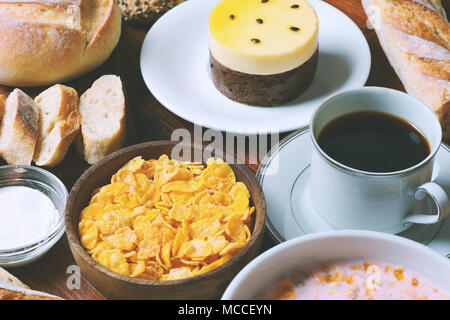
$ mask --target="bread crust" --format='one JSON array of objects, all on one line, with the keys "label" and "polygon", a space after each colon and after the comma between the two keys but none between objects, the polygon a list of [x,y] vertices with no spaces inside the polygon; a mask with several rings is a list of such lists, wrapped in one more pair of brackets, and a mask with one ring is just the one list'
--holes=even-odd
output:
[{"label": "bread crust", "polygon": [[434,42],[450,50],[450,27],[446,20],[437,12],[414,0],[378,0],[373,2],[382,8],[384,20],[395,28],[405,33],[416,36],[429,41]]},{"label": "bread crust", "polygon": [[30,289],[29,287],[22,282],[17,278],[8,272],[4,269],[0,267],[0,279],[4,280],[16,286],[28,289]]},{"label": "bread crust", "polygon": [[368,16],[374,13],[373,8],[378,8],[380,16],[375,18],[374,28],[384,51],[387,57],[403,84],[408,93],[422,101],[435,111],[440,121],[443,132],[443,140],[450,144],[450,26],[446,19],[431,8],[413,0],[361,0]]},{"label": "bread crust", "polygon": [[31,290],[28,286],[23,283],[17,278],[9,273],[5,269],[0,268],[0,300],[62,300],[61,298],[45,293],[37,291]]},{"label": "bread crust", "polygon": [[0,300],[61,300],[61,299],[57,297],[49,296],[35,292],[36,291],[29,291],[23,292],[11,290],[0,288]]},{"label": "bread crust", "polygon": [[86,57],[85,59],[89,62],[82,73],[89,71],[97,67],[107,60],[119,41],[121,33],[121,15],[118,6],[114,0],[104,0],[105,20],[101,23],[101,27],[97,30],[88,43],[84,53]]},{"label": "bread crust", "polygon": [[[69,0],[47,1],[43,0],[27,1],[17,1],[0,0],[0,66],[0,84],[12,86],[38,86],[67,81],[87,72],[97,67],[107,59],[119,41],[121,29],[121,22],[119,10],[114,0]],[[35,13],[43,11],[41,15]]]},{"label": "bread crust", "polygon": [[17,279],[20,283],[8,281],[10,279],[5,279],[2,277],[0,277],[0,300],[62,300],[61,298],[56,296],[52,295],[46,293],[33,290],[24,285]]}]

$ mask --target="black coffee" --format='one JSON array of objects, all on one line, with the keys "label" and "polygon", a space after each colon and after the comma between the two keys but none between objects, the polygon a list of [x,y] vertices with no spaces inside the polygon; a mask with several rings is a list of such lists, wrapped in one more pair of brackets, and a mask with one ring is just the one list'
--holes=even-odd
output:
[{"label": "black coffee", "polygon": [[317,141],[324,152],[336,161],[352,168],[370,172],[393,172],[408,168],[417,164],[426,158],[431,152],[427,139],[411,124],[407,121],[392,115],[380,112],[363,111],[344,115],[332,121],[324,127],[318,136]]}]

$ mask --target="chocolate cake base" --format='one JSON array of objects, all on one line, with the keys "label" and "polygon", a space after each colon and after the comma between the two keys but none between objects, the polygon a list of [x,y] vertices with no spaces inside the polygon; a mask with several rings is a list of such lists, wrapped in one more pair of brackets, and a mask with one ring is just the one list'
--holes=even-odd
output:
[{"label": "chocolate cake base", "polygon": [[210,52],[210,56],[212,79],[217,89],[224,95],[232,100],[250,105],[265,106],[275,106],[283,104],[294,99],[304,92],[311,84],[317,69],[318,59],[318,48],[311,58],[306,62],[300,66],[292,70],[282,73],[270,75],[255,75],[239,72],[228,68],[215,59]]}]

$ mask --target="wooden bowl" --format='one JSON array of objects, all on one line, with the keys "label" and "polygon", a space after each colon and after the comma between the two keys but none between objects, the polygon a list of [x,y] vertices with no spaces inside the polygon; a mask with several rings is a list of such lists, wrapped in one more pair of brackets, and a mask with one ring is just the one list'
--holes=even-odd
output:
[{"label": "wooden bowl", "polygon": [[[78,226],[80,213],[88,204],[94,189],[109,183],[112,175],[127,162],[137,156],[141,156],[145,159],[158,159],[161,155],[166,154],[170,157],[173,148],[178,142],[166,141],[157,141],[144,143],[122,149],[106,157],[98,163],[89,168],[77,181],[71,191],[67,203],[65,215],[66,230],[70,248],[81,271],[82,276],[86,279],[103,294],[111,299],[219,299],[227,286],[238,272],[248,263],[258,255],[262,244],[266,211],[264,195],[253,173],[244,165],[231,165],[237,180],[245,183],[249,190],[252,203],[255,208],[254,225],[251,237],[247,244],[227,262],[218,268],[195,277],[177,280],[158,281],[133,278],[115,273],[96,262],[87,252],[81,244],[78,232]],[[190,155],[195,155],[193,147]]]}]

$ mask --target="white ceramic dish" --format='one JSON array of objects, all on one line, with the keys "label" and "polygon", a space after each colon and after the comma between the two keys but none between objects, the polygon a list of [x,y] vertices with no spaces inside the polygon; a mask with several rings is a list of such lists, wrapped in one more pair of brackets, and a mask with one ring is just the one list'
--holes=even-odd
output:
[{"label": "white ceramic dish", "polygon": [[432,282],[438,284],[445,290],[450,292],[450,261],[425,246],[413,241],[389,234],[367,231],[348,231],[333,231],[313,234],[290,240],[274,247],[260,255],[249,264],[235,277],[226,290],[222,298],[225,300],[254,299],[257,293],[286,272],[312,263],[325,261],[357,258],[368,259],[374,259],[400,265],[416,272],[427,278]]},{"label": "white ceramic dish", "polygon": [[363,34],[350,18],[334,7],[321,0],[309,0],[316,10],[319,20],[319,64],[317,74],[311,87],[297,99],[285,105],[276,107],[252,107],[235,102],[222,95],[214,86],[209,73],[208,20],[211,10],[221,0],[189,0],[179,5],[161,17],[148,32],[141,51],[141,70],[145,83],[157,100],[170,111],[183,118],[198,125],[218,130],[246,134],[253,134],[273,132],[284,132],[298,129],[308,124],[313,110],[322,100],[339,91],[351,89],[363,86],[369,74],[371,63],[370,49]]},{"label": "white ceramic dish", "polygon": [[[267,216],[266,223],[268,232],[276,242],[282,242],[296,237],[318,232],[334,230],[329,224],[317,214],[311,201],[309,179],[312,144],[308,127],[291,134],[281,141],[279,147],[270,152],[263,161],[257,172],[257,178],[266,196]],[[398,235],[425,244],[439,253],[450,258],[450,218],[445,221],[431,225],[413,225]],[[450,195],[450,149],[442,144],[436,156],[433,180],[440,184]],[[433,209],[430,201],[423,201],[417,209],[423,212],[428,212]]]}]

